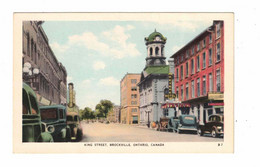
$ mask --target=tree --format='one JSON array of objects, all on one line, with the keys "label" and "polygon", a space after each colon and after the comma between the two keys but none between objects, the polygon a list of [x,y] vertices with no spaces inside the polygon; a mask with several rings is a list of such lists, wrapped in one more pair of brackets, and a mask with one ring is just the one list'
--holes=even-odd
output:
[{"label": "tree", "polygon": [[113,103],[109,100],[101,100],[99,104],[96,105],[96,111],[100,113],[96,116],[101,117],[107,117],[107,113],[113,108]]},{"label": "tree", "polygon": [[82,119],[91,119],[91,113],[94,112],[90,109],[92,108],[86,107],[82,110],[81,109],[79,114],[81,118]]}]

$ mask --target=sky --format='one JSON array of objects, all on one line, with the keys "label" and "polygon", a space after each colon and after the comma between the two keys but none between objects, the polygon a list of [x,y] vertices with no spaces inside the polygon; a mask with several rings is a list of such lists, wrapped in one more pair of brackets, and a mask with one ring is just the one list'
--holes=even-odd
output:
[{"label": "sky", "polygon": [[187,20],[183,21],[174,19],[173,21],[112,21],[45,21],[42,26],[48,38],[51,47],[56,57],[65,67],[67,71],[67,83],[73,82],[76,93],[76,104],[82,109],[86,107],[90,107],[94,110],[96,105],[103,99],[107,99],[111,101],[116,105],[120,105],[120,80],[128,73],[141,73],[145,66],[145,60],[147,53],[144,38],[149,36],[155,29],[167,38],[165,46],[165,55],[168,60],[172,55],[213,23],[213,20]]}]

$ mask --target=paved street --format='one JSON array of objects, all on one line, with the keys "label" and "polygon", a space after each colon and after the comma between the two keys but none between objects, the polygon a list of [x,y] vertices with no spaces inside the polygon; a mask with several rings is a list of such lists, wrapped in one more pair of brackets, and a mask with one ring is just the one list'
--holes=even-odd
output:
[{"label": "paved street", "polygon": [[205,136],[201,137],[196,134],[180,134],[169,132],[162,132],[147,128],[134,125],[117,124],[111,123],[112,124],[94,123],[90,123],[88,124],[82,121],[83,135],[84,133],[83,138],[81,142],[224,142],[223,138],[213,138],[209,136]]}]

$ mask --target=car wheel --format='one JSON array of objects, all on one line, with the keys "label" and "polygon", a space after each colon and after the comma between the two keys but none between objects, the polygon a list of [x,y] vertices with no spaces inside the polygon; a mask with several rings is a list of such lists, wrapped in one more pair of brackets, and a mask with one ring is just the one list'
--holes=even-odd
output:
[{"label": "car wheel", "polygon": [[180,134],[181,134],[181,130],[177,129],[177,133]]},{"label": "car wheel", "polygon": [[197,133],[199,136],[203,136],[203,132],[200,127],[197,131]]},{"label": "car wheel", "polygon": [[213,129],[211,133],[212,137],[215,138],[217,137],[217,134],[215,129]]},{"label": "car wheel", "polygon": [[67,129],[66,132],[66,142],[71,142],[71,134],[70,129]]}]

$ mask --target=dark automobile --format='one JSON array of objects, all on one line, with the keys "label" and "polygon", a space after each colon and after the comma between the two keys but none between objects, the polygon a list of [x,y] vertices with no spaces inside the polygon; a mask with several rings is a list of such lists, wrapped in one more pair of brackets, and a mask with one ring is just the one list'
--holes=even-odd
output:
[{"label": "dark automobile", "polygon": [[185,131],[197,132],[197,124],[196,117],[192,115],[181,115],[178,117],[172,117],[169,119],[168,126],[168,131],[172,131],[174,132],[181,133]]},{"label": "dark automobile", "polygon": [[35,93],[34,92],[27,84],[23,83],[22,95],[23,95],[22,99],[23,103],[22,110],[22,141],[25,142],[53,142],[53,139],[51,135],[46,131],[45,130],[45,126],[41,122],[40,110],[39,109],[38,104]]},{"label": "dark automobile", "polygon": [[214,138],[216,137],[223,136],[224,134],[224,116],[220,114],[214,114],[209,116],[208,122],[205,122],[204,125],[199,125],[197,133],[199,136],[203,136],[206,133],[210,133]]},{"label": "dark automobile", "polygon": [[80,122],[79,116],[77,112],[67,112],[67,124],[70,128],[71,136],[71,140],[76,141],[80,141],[82,138],[83,134]]},{"label": "dark automobile", "polygon": [[66,107],[62,105],[53,105],[49,106],[41,106],[40,109],[42,122],[46,125],[46,130],[50,132],[51,136],[52,135],[55,142],[65,142],[70,141],[71,136],[70,133],[70,129],[66,122]]},{"label": "dark automobile", "polygon": [[177,130],[177,126],[178,128],[179,121],[178,117],[171,117],[170,119],[169,117],[168,126],[168,131],[171,132],[176,132]]}]

